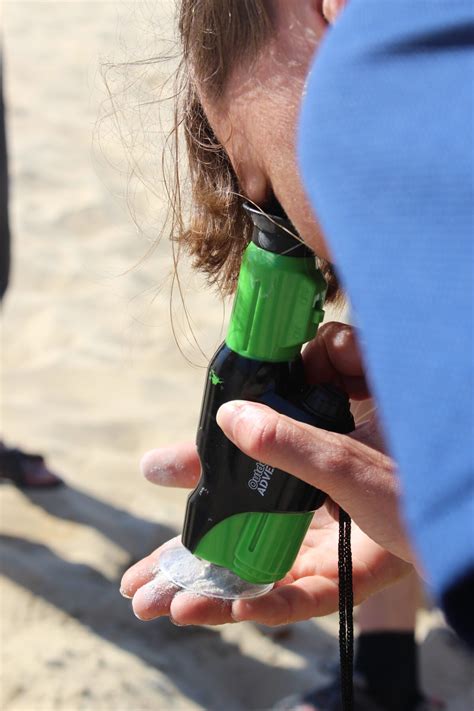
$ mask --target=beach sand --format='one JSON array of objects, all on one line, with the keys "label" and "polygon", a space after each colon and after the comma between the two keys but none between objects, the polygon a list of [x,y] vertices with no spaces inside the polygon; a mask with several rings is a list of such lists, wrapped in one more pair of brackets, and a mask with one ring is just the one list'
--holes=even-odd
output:
[{"label": "beach sand", "polygon": [[[144,625],[133,616],[129,602],[118,596],[119,582],[123,569],[181,530],[186,492],[154,488],[137,473],[141,454],[154,446],[194,437],[206,361],[222,337],[223,311],[222,301],[189,272],[183,272],[185,299],[203,355],[192,342],[179,299],[174,302],[174,319],[182,349],[198,366],[190,366],[177,347],[170,323],[171,251],[166,239],[136,268],[163,222],[166,199],[160,176],[160,158],[154,144],[140,141],[140,128],[148,129],[160,143],[162,127],[155,123],[156,105],[137,111],[136,67],[129,75],[129,96],[116,96],[117,114],[138,124],[138,135],[125,131],[120,138],[99,70],[100,62],[134,60],[170,51],[169,2],[128,3],[124,2],[12,0],[3,3],[5,78],[12,186],[11,217],[15,265],[2,316],[2,437],[9,443],[42,452],[68,485],[53,492],[21,491],[8,483],[1,484],[2,644],[1,710],[12,711],[159,709],[267,709],[283,695],[309,688],[326,677],[328,666],[337,659],[337,620],[333,617],[274,630],[248,624],[211,628],[178,629],[165,619]],[[470,660],[445,628],[437,611],[424,611],[420,618],[423,682],[427,690],[450,700],[449,709],[468,709]],[[145,165],[142,177],[150,186],[129,179],[123,144]],[[163,63],[144,82],[151,92],[166,76],[170,63]],[[127,202],[131,205],[141,230],[134,225]],[[114,69],[107,75],[116,90]],[[163,102],[164,124],[170,112]]]}]

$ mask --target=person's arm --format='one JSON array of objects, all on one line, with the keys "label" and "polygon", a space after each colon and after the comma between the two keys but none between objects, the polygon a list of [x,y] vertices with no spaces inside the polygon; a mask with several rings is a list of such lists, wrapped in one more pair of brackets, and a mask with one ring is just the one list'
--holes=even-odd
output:
[{"label": "person's arm", "polygon": [[392,453],[399,464],[408,526],[437,597],[458,632],[474,645],[474,630],[469,604],[474,592],[474,389],[473,318],[474,164],[473,159],[474,5],[471,0],[352,0],[322,43],[309,78],[300,123],[299,156],[303,180],[353,305],[362,336],[362,348]]}]

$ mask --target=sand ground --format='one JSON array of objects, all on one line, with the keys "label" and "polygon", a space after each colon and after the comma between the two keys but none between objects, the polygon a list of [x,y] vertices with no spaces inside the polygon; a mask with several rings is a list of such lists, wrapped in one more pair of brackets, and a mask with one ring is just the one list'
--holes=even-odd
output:
[{"label": "sand ground", "polygon": [[[199,407],[205,359],[187,338],[182,308],[176,303],[175,316],[181,346],[200,367],[190,366],[178,351],[170,325],[170,248],[164,241],[140,267],[133,270],[161,225],[166,199],[159,175],[160,158],[155,149],[162,137],[153,108],[139,102],[133,71],[127,78],[130,99],[117,95],[118,114],[138,126],[138,133],[118,131],[113,116],[97,127],[97,117],[107,115],[106,93],[97,68],[102,61],[144,58],[170,49],[169,2],[130,3],[77,0],[7,0],[3,5],[6,98],[8,102],[15,260],[11,286],[4,307],[2,330],[2,434],[6,440],[46,454],[51,465],[66,478],[67,486],[54,492],[22,492],[5,482],[0,488],[1,511],[2,619],[1,709],[6,711],[182,709],[267,709],[283,695],[310,687],[326,676],[328,665],[338,657],[335,618],[269,631],[254,625],[229,625],[221,629],[178,629],[166,620],[144,625],[132,616],[129,603],[118,596],[118,582],[125,567],[180,530],[185,493],[153,489],[138,474],[139,455],[154,446],[193,437]],[[444,627],[437,611],[422,613],[418,633],[421,643],[424,688],[449,700],[449,710],[472,708],[471,661]],[[196,279],[186,274],[183,281],[190,316],[205,354],[210,355],[221,336],[223,304]],[[127,179],[128,167],[121,151],[124,143],[143,165],[148,188]],[[141,79],[152,92],[169,71],[167,63]],[[150,128],[157,143],[142,141],[140,130]],[[127,208],[127,197],[142,228],[137,231]],[[115,91],[115,71],[108,75]]]}]

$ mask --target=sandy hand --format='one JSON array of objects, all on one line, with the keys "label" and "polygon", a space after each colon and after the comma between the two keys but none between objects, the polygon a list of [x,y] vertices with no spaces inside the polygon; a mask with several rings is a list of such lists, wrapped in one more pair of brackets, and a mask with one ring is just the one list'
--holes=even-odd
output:
[{"label": "sandy hand", "polygon": [[[316,513],[294,565],[284,580],[279,582],[271,592],[262,597],[252,599],[228,601],[200,596],[180,589],[171,583],[159,570],[160,555],[168,547],[175,544],[174,538],[128,570],[122,578],[121,591],[124,596],[131,598],[134,612],[139,619],[149,620],[168,615],[175,624],[182,625],[203,624],[216,625],[234,621],[251,620],[270,625],[277,625],[329,614],[338,609],[338,575],[337,560],[338,522],[323,508]],[[386,551],[354,526],[353,535],[354,598],[358,602],[411,571],[411,566]],[[143,474],[151,481],[169,486],[195,485],[199,475],[199,461],[194,445],[183,444],[150,452],[142,460]]]},{"label": "sandy hand", "polygon": [[[334,502],[344,507],[353,518],[352,548],[354,593],[357,603],[411,571],[410,551],[398,518],[398,490],[392,462],[381,451],[383,443],[374,418],[359,427],[350,437],[324,431],[296,422],[260,405],[230,403],[219,410],[219,422],[226,435],[251,457],[283,469],[327,492],[329,496],[327,507],[317,511],[293,567],[284,580],[279,582],[271,592],[262,597],[231,602],[208,598],[180,590],[159,573],[159,558],[167,543],[126,572],[122,581],[122,594],[131,598],[135,614],[141,619],[148,620],[168,614],[176,624],[217,624],[240,620],[251,620],[272,626],[329,614],[338,609],[338,523],[333,514],[338,512]],[[363,366],[354,330],[344,324],[328,323],[319,329],[318,337],[303,352],[307,380],[311,383],[331,382],[344,389],[350,397],[363,401],[369,397]],[[142,470],[148,480],[161,486],[196,487],[200,472],[200,462],[194,445],[187,443],[151,451],[142,459]]]},{"label": "sandy hand", "polygon": [[[169,548],[175,546],[180,537],[175,537],[130,568],[123,577],[120,590],[122,595],[132,599],[133,611],[138,618],[144,621],[167,615],[177,625],[195,624],[220,624],[231,621],[231,603],[220,600],[203,597],[183,590],[175,585],[160,571],[159,560],[161,554]],[[152,483],[163,486],[182,488],[195,488],[200,474],[200,464],[195,445],[191,443],[182,443],[171,447],[152,450],[143,456],[141,463],[142,474]]]}]

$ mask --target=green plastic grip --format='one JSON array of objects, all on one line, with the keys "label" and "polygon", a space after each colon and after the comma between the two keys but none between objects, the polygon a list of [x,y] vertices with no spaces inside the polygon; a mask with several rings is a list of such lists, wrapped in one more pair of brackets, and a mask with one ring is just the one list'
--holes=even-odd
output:
[{"label": "green plastic grip", "polygon": [[227,346],[244,357],[273,362],[290,361],[298,355],[302,345],[313,338],[324,316],[323,305],[326,293],[326,282],[316,266],[314,257],[296,258],[266,251],[250,243],[244,254],[233,310],[226,338]]},{"label": "green plastic grip", "polygon": [[293,564],[315,512],[295,513],[262,513],[250,512],[237,514],[226,519],[217,524],[202,538],[194,552],[199,557],[231,570],[242,578],[250,582],[261,584],[275,582],[283,578]]}]

